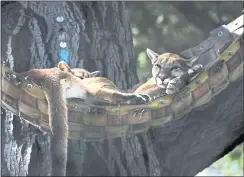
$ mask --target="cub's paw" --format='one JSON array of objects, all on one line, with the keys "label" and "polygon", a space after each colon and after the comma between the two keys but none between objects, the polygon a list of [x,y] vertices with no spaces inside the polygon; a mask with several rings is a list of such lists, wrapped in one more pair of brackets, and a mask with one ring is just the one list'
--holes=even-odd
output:
[{"label": "cub's paw", "polygon": [[204,68],[202,64],[197,64],[195,65],[191,68],[195,71],[202,71]]},{"label": "cub's paw", "polygon": [[178,78],[173,78],[175,79],[170,80],[167,85],[166,88],[166,92],[168,95],[173,94],[178,92],[186,85],[182,80]]},{"label": "cub's paw", "polygon": [[128,102],[127,100],[127,104],[144,104],[150,101],[151,99],[148,95],[142,94],[133,94],[132,96],[131,94],[131,98]]},{"label": "cub's paw", "polygon": [[145,94],[137,94],[143,98],[143,101],[144,99],[146,103],[151,101],[152,99],[149,95]]},{"label": "cub's paw", "polygon": [[197,64],[195,65],[188,70],[188,72],[190,75],[194,75],[199,73],[200,72],[204,70],[204,69],[203,65],[199,64]]}]

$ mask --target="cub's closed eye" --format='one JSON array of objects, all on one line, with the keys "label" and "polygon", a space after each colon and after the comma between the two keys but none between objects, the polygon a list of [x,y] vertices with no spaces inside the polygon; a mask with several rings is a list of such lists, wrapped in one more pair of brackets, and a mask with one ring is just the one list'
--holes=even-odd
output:
[{"label": "cub's closed eye", "polygon": [[161,65],[157,64],[155,66],[160,69],[161,67]]},{"label": "cub's closed eye", "polygon": [[172,67],[171,70],[171,71],[175,70],[173,71],[178,71],[182,70],[178,67]]}]

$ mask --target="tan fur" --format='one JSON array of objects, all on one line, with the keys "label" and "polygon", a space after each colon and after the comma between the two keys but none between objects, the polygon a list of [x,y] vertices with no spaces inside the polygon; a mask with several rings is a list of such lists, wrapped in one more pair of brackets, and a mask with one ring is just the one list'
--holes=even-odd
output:
[{"label": "tan fur", "polygon": [[[95,103],[97,99],[107,102],[112,103],[130,103],[134,101],[139,104],[141,103],[145,103],[150,98],[146,95],[139,94],[133,93],[127,93],[123,92],[119,89],[117,87],[114,83],[106,78],[102,77],[95,77],[91,78],[86,78],[80,81],[80,87],[86,94],[83,99],[85,99],[86,102]],[[83,69],[76,68],[72,69],[65,63],[58,63],[60,64],[58,66],[60,70],[66,71],[76,76]],[[72,72],[74,70],[77,72]],[[94,98],[95,96],[96,100]]]},{"label": "tan fur", "polygon": [[134,92],[135,93],[140,93],[149,95],[150,97],[154,99],[160,96],[165,94],[165,89],[158,87],[156,83],[154,78],[150,78],[147,82],[138,87]]},{"label": "tan fur", "polygon": [[187,84],[191,77],[201,70],[202,68],[196,65],[192,68],[194,69],[189,72],[190,67],[186,60],[182,60],[182,59],[179,55],[171,53],[165,53],[160,55],[149,49],[147,49],[147,53],[153,65],[152,69],[152,73],[153,77],[136,89],[134,93],[145,93],[149,95],[149,96],[153,98],[157,98],[159,96],[167,94],[173,94],[179,91]]},{"label": "tan fur", "polygon": [[[106,78],[100,77],[93,77],[98,73],[91,73],[83,69],[76,68],[72,69],[64,62],[59,62],[58,68],[44,69],[33,69],[27,72],[21,73],[22,76],[27,76],[34,81],[37,85],[42,86],[48,102],[48,109],[50,128],[52,133],[51,140],[52,170],[52,176],[64,176],[66,172],[67,154],[67,146],[68,130],[67,119],[68,113],[66,103],[66,98],[81,98],[88,102],[95,103],[99,100],[111,103],[132,103],[129,101],[134,100],[137,104],[144,103],[149,100],[148,95],[155,98],[159,95],[165,94],[165,88],[158,86],[155,77],[153,77],[144,84],[137,88],[134,93],[125,93],[118,89],[114,83]],[[171,63],[170,67],[180,60],[179,56],[175,54],[165,53],[155,58],[152,62],[155,68],[155,63],[162,65],[166,63]],[[158,76],[153,73],[154,76]]]},{"label": "tan fur", "polygon": [[[51,149],[50,147],[52,164],[51,176],[65,176],[66,172],[67,157],[68,135],[68,127],[67,122],[68,112],[66,104],[65,94],[65,90],[67,86],[71,86],[69,81],[73,80],[73,82],[78,82],[80,79],[77,78],[68,73],[60,71],[58,68],[54,68],[50,69],[33,69],[29,71],[20,74],[20,76],[25,77],[29,77],[33,82],[42,87],[48,103],[48,107],[49,123],[51,131]],[[60,83],[65,83],[63,84]]]},{"label": "tan fur", "polygon": [[61,60],[58,64],[58,68],[63,71],[69,72],[77,77],[79,77],[81,79],[89,78],[98,76],[100,73],[100,71],[98,71],[90,72],[84,69],[80,68],[76,68],[72,69],[66,66],[68,65],[64,62],[62,61]]},{"label": "tan fur", "polygon": [[163,54],[162,54],[158,56],[158,60],[161,62],[170,62],[170,63],[180,60],[181,57],[179,55],[171,53],[165,53]]}]

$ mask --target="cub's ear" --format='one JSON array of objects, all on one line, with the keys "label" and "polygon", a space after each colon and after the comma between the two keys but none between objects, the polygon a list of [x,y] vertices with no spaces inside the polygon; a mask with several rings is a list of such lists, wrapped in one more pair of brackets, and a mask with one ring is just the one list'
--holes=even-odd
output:
[{"label": "cub's ear", "polygon": [[153,51],[151,49],[147,48],[147,53],[148,57],[151,59],[152,65],[157,59],[157,58],[159,55]]},{"label": "cub's ear", "polygon": [[100,75],[100,71],[95,71],[90,73],[90,77],[95,77],[99,75]]},{"label": "cub's ear", "polygon": [[58,68],[63,71],[70,72],[72,72],[70,66],[69,68],[68,64],[63,61],[60,61],[58,64]]}]

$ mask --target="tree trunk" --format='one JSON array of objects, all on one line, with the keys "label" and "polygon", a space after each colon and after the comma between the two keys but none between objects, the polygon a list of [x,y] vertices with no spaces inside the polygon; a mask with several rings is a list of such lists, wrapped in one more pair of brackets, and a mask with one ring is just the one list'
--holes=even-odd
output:
[{"label": "tree trunk", "polygon": [[[126,89],[139,82],[136,73],[136,61],[133,55],[132,38],[128,20],[123,2],[21,2],[7,4],[2,9],[2,58],[9,61],[11,68],[18,72],[22,72],[31,68],[42,68],[57,66],[59,45],[58,38],[61,27],[67,32],[67,40],[70,56],[70,66],[75,67],[81,67],[91,71],[98,70],[102,71],[103,76],[107,77],[116,83],[121,89]],[[243,79],[238,80],[213,100],[214,104],[204,110],[194,110],[183,118],[171,122],[161,127],[153,129],[141,134],[125,138],[118,138],[111,140],[104,140],[100,142],[87,142],[80,140],[69,140],[67,175],[82,176],[90,175],[105,176],[113,176],[142,175],[146,176],[173,175],[195,175],[220,157],[221,153],[243,134]],[[50,174],[50,168],[49,136],[41,132],[8,111],[1,110],[2,114],[2,143],[2,175],[20,176],[33,175],[44,176]],[[55,19],[59,16],[64,16],[64,22],[61,26]]]}]

